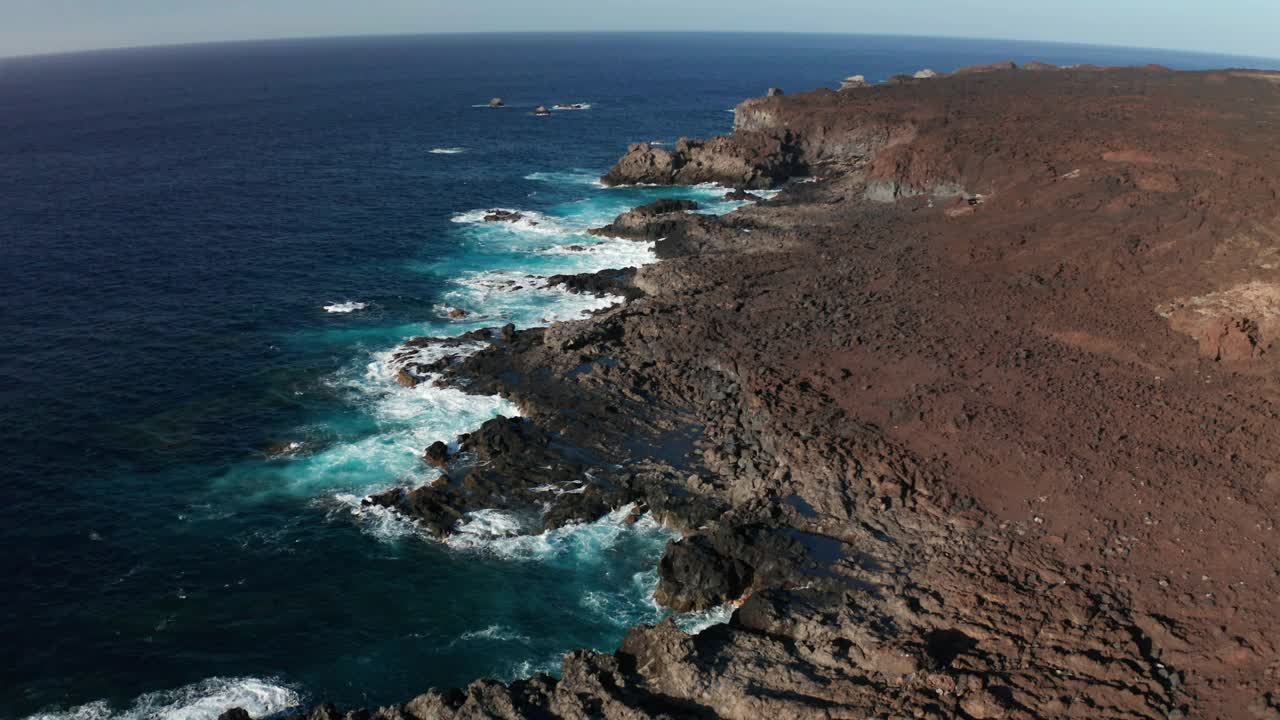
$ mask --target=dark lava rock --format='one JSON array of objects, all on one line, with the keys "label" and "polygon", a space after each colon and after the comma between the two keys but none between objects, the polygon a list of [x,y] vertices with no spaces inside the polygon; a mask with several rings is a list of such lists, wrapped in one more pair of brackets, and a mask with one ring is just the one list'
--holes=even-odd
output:
[{"label": "dark lava rock", "polygon": [[633,284],[636,271],[633,267],[620,270],[608,269],[597,272],[550,276],[547,281],[548,286],[560,286],[573,292],[591,294],[596,296],[613,295],[621,296],[629,301],[641,297],[644,293]]},{"label": "dark lava rock", "polygon": [[516,222],[520,220],[524,217],[521,213],[517,212],[500,209],[496,209],[488,212],[483,218],[485,222]]},{"label": "dark lava rock", "polygon": [[654,596],[657,602],[679,612],[709,609],[741,597],[752,583],[753,569],[739,559],[723,556],[706,536],[697,535],[670,544],[659,564],[660,581]]},{"label": "dark lava rock", "polygon": [[446,467],[449,459],[448,447],[443,441],[436,441],[426,449],[423,457],[424,461],[431,465],[438,467]]},{"label": "dark lava rock", "polygon": [[676,226],[684,222],[686,212],[698,209],[698,203],[688,200],[662,199],[621,214],[609,225],[588,231],[594,235],[646,241],[653,241],[670,234]]},{"label": "dark lava rock", "polygon": [[242,708],[234,707],[223,712],[218,718],[218,720],[251,720],[251,717],[247,711]]},{"label": "dark lava rock", "polygon": [[423,460],[447,472],[439,480],[412,490],[396,488],[366,498],[364,504],[391,508],[418,521],[427,531],[441,538],[450,533],[468,512],[484,509],[523,511],[533,516],[541,515],[544,530],[576,522],[592,521],[636,499],[636,493],[609,478],[609,469],[594,468],[591,475],[576,457],[578,453],[553,441],[553,436],[527,419],[498,417],[482,424],[476,431],[459,437],[460,454],[451,456],[444,442],[438,441],[425,451]]},{"label": "dark lava rock", "polygon": [[741,189],[735,189],[725,194],[724,199],[729,201],[744,202],[756,202],[762,199],[759,195],[754,194]]}]

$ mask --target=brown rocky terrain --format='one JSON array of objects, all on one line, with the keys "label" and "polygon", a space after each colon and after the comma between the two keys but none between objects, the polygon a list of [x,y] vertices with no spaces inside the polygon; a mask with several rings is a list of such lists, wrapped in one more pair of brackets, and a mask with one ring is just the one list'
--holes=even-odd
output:
[{"label": "brown rocky terrain", "polygon": [[[585,500],[551,508],[546,526],[590,517],[629,501],[685,534],[661,560],[658,600],[680,611],[737,602],[732,621],[689,637],[671,623],[634,629],[615,654],[580,651],[565,659],[562,676],[434,691],[372,714],[389,719],[509,717],[950,718],[1280,718],[1280,563],[1274,525],[1280,497],[1280,86],[1272,74],[1253,72],[1176,73],[1163,69],[1015,69],[1003,65],[885,85],[752,99],[738,108],[734,135],[665,150],[633,145],[606,182],[721,182],[741,188],[761,188],[802,172],[813,179],[717,220],[672,204],[619,218],[629,237],[658,237],[661,262],[638,270],[555,280],[584,292],[624,289],[633,300],[590,319],[487,336],[488,350],[421,369],[479,392],[499,392],[519,403],[525,419],[493,421],[467,438],[468,459],[427,452],[445,471],[441,482],[413,493],[371,499],[424,519],[441,533],[466,509],[528,491],[527,468],[539,467],[538,483],[592,482]],[[324,705],[312,717],[339,716]]]}]

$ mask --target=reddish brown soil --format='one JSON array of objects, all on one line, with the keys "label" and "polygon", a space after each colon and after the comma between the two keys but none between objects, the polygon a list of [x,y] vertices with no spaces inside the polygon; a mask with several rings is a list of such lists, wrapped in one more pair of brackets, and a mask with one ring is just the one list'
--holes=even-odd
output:
[{"label": "reddish brown soil", "polygon": [[[916,137],[873,157],[868,174],[926,189],[950,182],[983,196],[981,204],[940,213],[938,199],[908,198],[873,218],[851,212],[845,241],[830,246],[863,270],[866,302],[856,313],[860,341],[846,348],[812,344],[785,364],[854,417],[873,423],[923,461],[949,490],[969,496],[1020,541],[1045,545],[1069,564],[1106,568],[1139,613],[1166,617],[1177,630],[1164,661],[1186,672],[1198,717],[1255,717],[1246,706],[1279,682],[1280,558],[1275,526],[1280,496],[1280,344],[1275,345],[1280,275],[1280,88],[1268,74],[1178,74],[1156,71],[1109,71],[1102,73],[997,73],[923,82],[910,86],[769,100],[780,114],[907,119]],[[1229,301],[1207,317],[1170,321],[1156,309],[1223,292]],[[1201,342],[1202,326],[1243,321],[1263,326],[1260,335],[1226,344]],[[1262,299],[1231,298],[1230,292],[1251,282],[1263,287]]]}]

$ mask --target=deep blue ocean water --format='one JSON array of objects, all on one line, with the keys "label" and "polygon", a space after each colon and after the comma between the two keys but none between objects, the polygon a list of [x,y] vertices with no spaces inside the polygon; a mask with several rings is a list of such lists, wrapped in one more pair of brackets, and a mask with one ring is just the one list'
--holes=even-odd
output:
[{"label": "deep blue ocean water", "polygon": [[[1127,64],[1157,62],[1180,68],[1280,65],[1278,61],[1080,46],[881,37],[682,35],[494,35],[315,40],[148,49],[0,60],[0,544],[0,647],[0,716],[206,718],[232,703],[262,715],[314,698],[367,706],[403,700],[428,687],[555,669],[563,652],[583,646],[612,650],[630,625],[663,616],[648,598],[667,533],[650,522],[628,527],[612,519],[535,538],[500,538],[505,518],[481,516],[453,547],[424,540],[392,517],[355,513],[364,493],[430,478],[414,453],[512,409],[500,399],[394,385],[385,359],[402,338],[515,322],[526,327],[576,315],[601,303],[541,288],[535,276],[636,264],[649,259],[643,245],[580,235],[630,206],[671,195],[695,197],[724,212],[718,189],[602,189],[592,182],[630,143],[726,132],[734,104],[775,84],[792,92],[830,85],[855,72],[877,81],[895,73],[1001,60]],[[477,212],[494,206],[540,214],[516,226],[479,223]],[[535,119],[532,107],[555,102],[588,102],[591,108]],[[461,323],[441,316],[448,306],[473,314]],[[507,99],[503,111],[479,107],[494,95]]]}]

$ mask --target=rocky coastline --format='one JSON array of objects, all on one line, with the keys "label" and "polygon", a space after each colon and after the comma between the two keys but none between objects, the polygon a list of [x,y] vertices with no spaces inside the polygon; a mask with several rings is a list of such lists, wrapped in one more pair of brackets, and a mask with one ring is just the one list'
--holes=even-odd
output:
[{"label": "rocky coastline", "polygon": [[658,264],[549,280],[574,291],[624,296],[628,301],[584,319],[535,329],[482,331],[460,339],[415,339],[407,347],[481,342],[485,348],[414,366],[408,351],[403,382],[434,381],[515,401],[523,417],[492,419],[449,450],[443,439],[423,452],[441,478],[419,489],[391,489],[364,502],[396,509],[442,539],[474,510],[542,508],[530,533],[594,519],[626,505],[682,533],[661,558],[656,601],[679,612],[736,605],[731,621],[689,636],[671,622],[635,628],[614,654],[582,650],[565,657],[561,675],[430,690],[400,706],[342,711],[322,704],[305,715],[312,720],[468,718],[1041,718],[1280,718],[1277,550],[1270,523],[1280,504],[1280,387],[1273,349],[1280,319],[1280,77],[1256,72],[1179,73],[1160,68],[1103,69],[997,65],[795,95],[772,93],[739,105],[733,134],[664,148],[635,144],[601,180],[608,185],[717,183],[742,191],[783,188],[724,217],[703,215],[688,201],[661,201],[624,214],[598,233],[656,243]]}]

